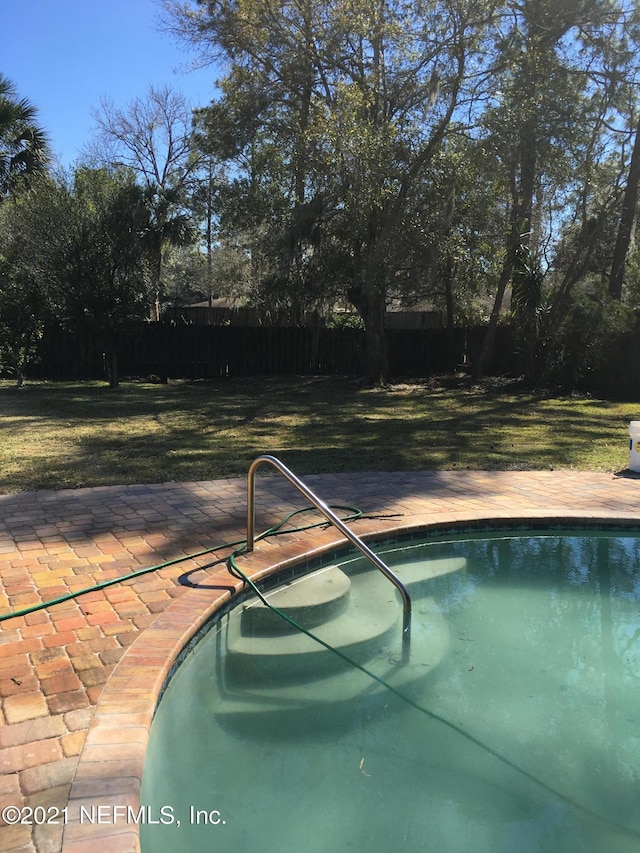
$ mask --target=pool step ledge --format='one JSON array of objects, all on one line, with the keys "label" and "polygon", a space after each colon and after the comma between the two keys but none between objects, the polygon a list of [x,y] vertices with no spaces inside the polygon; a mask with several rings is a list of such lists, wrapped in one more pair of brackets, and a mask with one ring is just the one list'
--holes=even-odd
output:
[{"label": "pool step ledge", "polygon": [[[314,574],[313,578],[299,578],[288,583],[274,592],[266,596],[269,603],[287,616],[310,630],[337,616],[347,608],[351,586],[350,578],[336,566],[330,566]],[[261,601],[256,600],[244,606],[241,617],[241,632],[243,636],[271,636],[286,633],[297,633],[297,629],[290,625]]]},{"label": "pool step ledge", "polygon": [[[400,634],[401,611],[396,602],[396,591],[377,573],[367,572],[356,575],[351,581],[335,566],[329,577],[335,579],[332,588],[340,591],[337,596],[327,590],[328,584],[322,572],[307,577],[306,582],[297,589],[291,587],[273,594],[267,599],[287,607],[287,594],[292,596],[290,612],[303,609],[312,613],[313,626],[301,619],[300,624],[312,631],[320,639],[343,652],[365,659],[387,638]],[[247,633],[247,624],[242,620],[230,621],[226,638],[226,676],[235,682],[254,683],[279,677],[284,665],[290,678],[310,678],[346,667],[334,653],[293,627],[278,615],[262,605],[265,611],[259,619],[261,632],[255,634]],[[316,607],[328,617],[317,623]],[[316,585],[319,591],[316,605],[314,601]]]}]

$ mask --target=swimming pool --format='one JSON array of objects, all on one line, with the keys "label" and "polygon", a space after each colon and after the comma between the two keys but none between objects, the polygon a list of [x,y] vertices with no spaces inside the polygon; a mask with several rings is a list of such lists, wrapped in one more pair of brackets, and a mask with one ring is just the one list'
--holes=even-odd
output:
[{"label": "swimming pool", "polygon": [[640,826],[636,803],[640,800],[640,616],[640,533],[565,531],[461,534],[387,545],[378,551],[409,587],[414,605],[410,660],[402,661],[401,612],[394,588],[357,558],[347,558],[290,584],[275,602],[312,632],[339,648],[340,658],[249,600],[222,617],[181,662],[160,701],[150,734],[141,799],[157,823],[142,825],[142,851],[385,851],[399,845],[410,851],[629,851],[638,849]]}]

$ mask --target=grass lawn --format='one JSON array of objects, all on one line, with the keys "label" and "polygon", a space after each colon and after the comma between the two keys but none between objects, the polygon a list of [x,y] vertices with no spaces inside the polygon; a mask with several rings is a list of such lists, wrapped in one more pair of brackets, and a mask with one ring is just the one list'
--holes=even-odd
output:
[{"label": "grass lawn", "polygon": [[445,380],[368,389],[348,379],[305,377],[159,385],[129,382],[114,391],[99,383],[29,383],[20,391],[10,382],[0,382],[0,494],[28,490],[116,484],[206,480],[229,475],[244,475],[251,460],[264,451],[277,455],[298,474],[359,470],[476,469],[534,469],[567,468],[618,471],[628,467],[628,420],[640,419],[640,405],[578,397],[551,397],[523,390],[515,383],[488,382],[476,387],[468,380]]}]

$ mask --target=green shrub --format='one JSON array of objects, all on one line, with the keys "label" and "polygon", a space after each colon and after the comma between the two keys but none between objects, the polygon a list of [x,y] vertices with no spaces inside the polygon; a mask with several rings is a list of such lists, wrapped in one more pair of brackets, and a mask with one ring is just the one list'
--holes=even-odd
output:
[{"label": "green shrub", "polygon": [[614,357],[622,335],[634,328],[636,321],[634,312],[609,296],[602,286],[588,290],[577,290],[561,323],[556,325],[552,335],[545,340],[543,350],[545,369],[545,381],[562,387],[593,390],[594,379]]}]

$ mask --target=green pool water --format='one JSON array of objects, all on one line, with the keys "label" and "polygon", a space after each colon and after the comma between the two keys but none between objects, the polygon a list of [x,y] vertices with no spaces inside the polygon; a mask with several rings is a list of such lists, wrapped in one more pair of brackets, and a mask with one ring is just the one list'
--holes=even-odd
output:
[{"label": "green pool water", "polygon": [[[386,853],[390,850],[443,853],[530,853],[534,851],[630,853],[640,847],[640,534],[599,531],[459,535],[375,549],[409,586],[413,601],[410,656],[403,663],[399,597],[388,581],[357,558],[336,564],[350,591],[332,603],[330,615],[322,607],[298,608],[313,632],[332,632],[344,653],[386,683],[388,687],[286,626],[275,641],[272,627],[247,618],[246,604],[221,618],[182,661],[160,701],[151,731],[143,779],[142,802],[148,807],[141,835],[143,853],[295,851],[299,853]],[[332,574],[319,577],[326,587],[338,587]],[[314,576],[298,581],[304,600],[304,584],[319,584]]]}]

